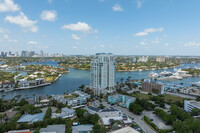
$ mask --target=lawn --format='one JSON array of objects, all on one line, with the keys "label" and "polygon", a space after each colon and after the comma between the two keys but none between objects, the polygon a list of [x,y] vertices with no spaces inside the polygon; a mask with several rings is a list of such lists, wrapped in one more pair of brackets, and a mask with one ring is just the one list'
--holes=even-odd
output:
[{"label": "lawn", "polygon": [[74,95],[67,95],[63,98],[67,99],[70,98],[76,98],[78,96]]},{"label": "lawn", "polygon": [[179,101],[183,102],[184,100],[188,100],[188,98],[179,97],[179,96],[170,95],[166,94],[164,97],[165,102],[175,103],[175,102]]},{"label": "lawn", "polygon": [[151,96],[152,95],[149,95],[141,93],[137,93],[135,94],[131,94],[133,97],[145,99],[149,100]]},{"label": "lawn", "polygon": [[45,80],[48,82],[54,82],[56,78],[56,76],[48,76],[44,78],[46,79]]},{"label": "lawn", "polygon": [[[166,94],[165,96],[164,94],[164,100],[165,102],[176,103],[178,101],[184,102],[182,101],[187,100],[189,99],[181,97],[177,96],[171,95]],[[138,98],[140,98],[150,100],[150,98],[152,95],[145,94],[141,93],[137,93],[135,94],[131,94],[131,96]]]}]

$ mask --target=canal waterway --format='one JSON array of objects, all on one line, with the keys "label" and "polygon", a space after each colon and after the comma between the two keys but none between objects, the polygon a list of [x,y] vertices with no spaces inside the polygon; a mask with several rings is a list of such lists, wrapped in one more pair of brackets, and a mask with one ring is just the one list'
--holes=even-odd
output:
[{"label": "canal waterway", "polygon": [[[34,94],[47,95],[68,93],[71,93],[79,88],[82,84],[87,85],[91,84],[90,83],[90,71],[86,70],[80,70],[69,68],[70,73],[65,73],[54,83],[48,86],[24,90],[13,91],[7,92],[0,92],[0,97],[4,94],[6,99],[10,99],[17,95],[21,95],[23,97],[33,97]],[[122,77],[125,81],[128,77],[129,76],[131,76],[131,79],[139,79],[148,78],[148,76],[151,71],[133,71],[129,72],[116,72],[116,81],[119,83]],[[191,82],[196,82],[200,81],[200,77],[190,77],[186,78],[182,79],[184,80],[168,81],[159,81],[162,82],[166,85],[170,84],[179,85],[182,83],[184,83],[180,86],[191,86]],[[41,62],[23,63],[22,65],[36,64],[49,65],[53,66],[58,67],[57,61],[53,61],[49,60],[45,62]],[[182,64],[181,67],[177,67],[180,68],[188,68],[186,67],[194,68],[195,66],[199,68],[200,68],[200,63],[196,64]],[[156,70],[153,72],[159,73],[163,71],[164,70]],[[169,71],[173,72],[175,70],[173,69],[167,69],[167,71]],[[23,74],[25,73],[23,72],[22,72]]]}]

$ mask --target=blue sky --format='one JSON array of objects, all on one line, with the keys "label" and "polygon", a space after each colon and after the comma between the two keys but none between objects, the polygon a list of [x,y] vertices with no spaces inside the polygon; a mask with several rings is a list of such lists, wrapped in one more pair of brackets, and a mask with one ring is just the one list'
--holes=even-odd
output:
[{"label": "blue sky", "polygon": [[128,55],[200,55],[200,8],[200,0],[116,0],[0,0],[0,51],[13,51],[11,52],[26,50],[30,51],[33,50],[37,52],[41,50],[50,53],[77,54],[94,54],[98,52],[111,52],[115,54]]}]

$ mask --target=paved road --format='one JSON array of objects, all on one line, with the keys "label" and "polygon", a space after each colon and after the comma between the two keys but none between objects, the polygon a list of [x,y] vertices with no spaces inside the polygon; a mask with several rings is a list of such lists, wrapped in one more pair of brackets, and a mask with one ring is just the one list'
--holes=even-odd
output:
[{"label": "paved road", "polygon": [[[142,128],[145,133],[155,133],[155,131],[154,131],[141,120],[143,118],[144,114],[140,115],[135,115],[134,113],[130,112],[129,111],[127,108],[123,108],[119,106],[114,105],[113,107],[114,107],[119,110],[123,112],[121,113],[123,113],[133,119],[134,119],[135,122]],[[108,102],[104,101],[101,103],[106,107],[111,107],[111,105],[110,105],[106,103]]]}]

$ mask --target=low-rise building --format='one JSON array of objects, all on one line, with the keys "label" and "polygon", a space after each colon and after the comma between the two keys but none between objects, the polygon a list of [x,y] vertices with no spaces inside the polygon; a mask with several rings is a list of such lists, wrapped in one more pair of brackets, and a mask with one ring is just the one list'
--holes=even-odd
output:
[{"label": "low-rise building", "polygon": [[67,101],[68,106],[77,106],[82,105],[87,103],[87,99],[91,98],[90,97],[90,95],[88,95],[88,94],[81,91],[76,91],[73,93],[79,96],[75,98],[68,98]]},{"label": "low-rise building", "polygon": [[66,104],[67,103],[67,99],[62,95],[57,95],[59,94],[55,95],[52,95],[52,99],[53,99],[61,103]]},{"label": "low-rise building", "polygon": [[124,115],[121,111],[116,109],[112,107],[108,108],[97,111],[97,113],[99,116],[101,120],[101,123],[107,127],[108,128],[112,127],[111,126],[111,123],[115,121],[121,121],[124,126],[126,125],[130,125],[132,122],[132,121],[128,116]]},{"label": "low-rise building", "polygon": [[141,90],[145,92],[151,93],[162,94],[164,93],[164,85],[161,83],[153,81],[146,81],[142,83],[142,89]]},{"label": "low-rise building", "polygon": [[40,130],[40,133],[65,133],[66,124],[65,126],[65,124],[60,124],[62,125],[49,125],[45,128],[41,128]]},{"label": "low-rise building", "polygon": [[70,118],[75,116],[75,110],[74,109],[70,109],[66,107],[61,109],[61,113],[52,113],[52,118],[56,118],[60,117],[64,119],[65,118]]},{"label": "low-rise building", "polygon": [[72,133],[90,133],[93,129],[93,125],[87,124],[88,125],[84,124],[86,125],[72,126]]},{"label": "low-rise building", "polygon": [[199,109],[200,111],[200,102],[198,102],[194,100],[188,101],[190,100],[184,100],[184,110],[187,112],[191,112],[193,108],[194,109]]},{"label": "low-rise building", "polygon": [[6,132],[3,133],[31,133],[33,132],[28,129],[25,130],[14,130]]},{"label": "low-rise building", "polygon": [[127,95],[116,94],[118,95],[114,95],[108,96],[108,102],[114,104],[119,104],[124,107],[129,108],[130,103],[134,102],[136,99],[135,97],[125,96]]},{"label": "low-rise building", "polygon": [[40,121],[44,121],[43,120],[45,113],[40,113],[32,115],[30,114],[25,114],[21,116],[17,122],[20,123],[30,123],[30,124],[34,122]]},{"label": "low-rise building", "polygon": [[139,133],[139,132],[132,128],[128,126],[123,128],[122,128],[112,132],[110,133]]},{"label": "low-rise building", "polygon": [[28,87],[33,86],[41,85],[46,83],[44,78],[36,78],[38,79],[28,81],[27,79],[20,79],[18,82],[18,87],[20,88],[24,88]]},{"label": "low-rise building", "polygon": [[73,106],[73,107],[85,104],[87,103],[87,99],[91,98],[90,97],[90,95],[88,95],[88,94],[81,91],[76,91],[72,94],[78,95],[78,97],[72,98],[67,98],[66,100],[65,95],[52,95],[52,99],[57,100],[57,101],[62,103],[65,104],[67,103],[68,106]]}]

